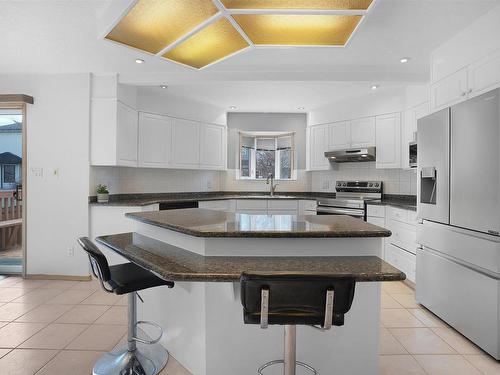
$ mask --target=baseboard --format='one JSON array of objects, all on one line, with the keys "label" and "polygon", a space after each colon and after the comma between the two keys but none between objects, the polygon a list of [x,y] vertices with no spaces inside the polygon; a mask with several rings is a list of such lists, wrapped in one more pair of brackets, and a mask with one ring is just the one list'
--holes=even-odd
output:
[{"label": "baseboard", "polygon": [[405,284],[414,290],[415,290],[416,285],[415,284],[415,283],[409,280],[406,279],[402,282]]},{"label": "baseboard", "polygon": [[91,275],[87,276],[79,276],[57,275],[53,275],[33,274],[29,274],[31,275],[26,275],[25,279],[42,280],[56,280],[77,281],[91,281],[92,279]]}]

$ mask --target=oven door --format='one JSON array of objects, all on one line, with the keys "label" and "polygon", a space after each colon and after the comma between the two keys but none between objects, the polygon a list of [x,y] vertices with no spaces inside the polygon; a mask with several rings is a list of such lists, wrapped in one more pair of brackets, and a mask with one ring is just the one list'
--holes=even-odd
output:
[{"label": "oven door", "polygon": [[317,215],[346,215],[362,219],[364,219],[365,215],[365,213],[363,209],[356,209],[336,207],[318,206],[317,207]]}]

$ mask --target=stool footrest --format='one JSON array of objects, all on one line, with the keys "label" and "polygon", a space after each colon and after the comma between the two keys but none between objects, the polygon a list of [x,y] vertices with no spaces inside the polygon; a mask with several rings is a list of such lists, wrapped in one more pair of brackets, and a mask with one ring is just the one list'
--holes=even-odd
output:
[{"label": "stool footrest", "polygon": [[[261,366],[258,370],[258,375],[264,375],[262,371],[266,369],[268,367],[279,364],[283,364],[284,366],[284,360],[274,360],[269,362],[268,362]],[[296,365],[304,368],[310,371],[312,374],[317,375],[317,371],[312,367],[302,362],[296,361]]]},{"label": "stool footrest", "polygon": [[148,340],[143,339],[135,336],[132,338],[133,340],[144,344],[150,345],[158,343],[162,337],[164,332],[162,327],[159,325],[153,322],[147,321],[136,321],[138,322],[134,325],[137,327],[140,325],[147,325],[155,328],[158,329],[159,333],[158,337],[154,339]]}]

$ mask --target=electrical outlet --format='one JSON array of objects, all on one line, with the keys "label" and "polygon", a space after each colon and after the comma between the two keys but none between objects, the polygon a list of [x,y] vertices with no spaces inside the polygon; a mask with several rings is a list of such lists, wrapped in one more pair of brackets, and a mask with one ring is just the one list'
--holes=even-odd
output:
[{"label": "electrical outlet", "polygon": [[43,177],[43,168],[41,167],[32,167],[31,170],[33,176],[36,177]]},{"label": "electrical outlet", "polygon": [[68,250],[68,256],[70,257],[74,257],[75,251],[74,247],[70,247]]},{"label": "electrical outlet", "polygon": [[208,180],[207,179],[206,185],[208,190],[212,189],[212,181]]},{"label": "electrical outlet", "polygon": [[328,180],[324,180],[322,183],[322,188],[323,190],[327,190],[329,187],[329,182]]}]

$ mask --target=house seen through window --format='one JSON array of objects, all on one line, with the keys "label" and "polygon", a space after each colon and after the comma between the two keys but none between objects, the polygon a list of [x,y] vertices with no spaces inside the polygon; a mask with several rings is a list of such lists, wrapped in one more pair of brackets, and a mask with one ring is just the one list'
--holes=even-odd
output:
[{"label": "house seen through window", "polygon": [[267,179],[268,175],[273,175],[275,179],[287,180],[294,178],[294,133],[254,133],[240,132],[240,178],[245,179]]}]

